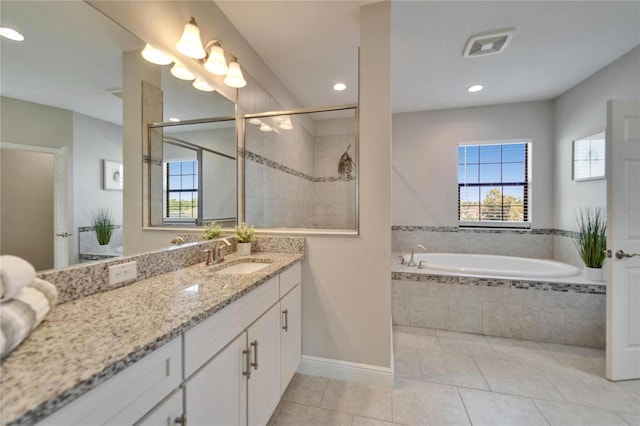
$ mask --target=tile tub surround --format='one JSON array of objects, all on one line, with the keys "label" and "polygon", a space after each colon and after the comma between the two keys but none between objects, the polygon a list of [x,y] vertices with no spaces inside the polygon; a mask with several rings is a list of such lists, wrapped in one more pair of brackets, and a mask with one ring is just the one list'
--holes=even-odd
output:
[{"label": "tile tub surround", "polygon": [[506,255],[533,258],[553,259],[577,266],[582,267],[583,263],[577,253],[574,243],[575,232],[556,229],[505,229],[471,228],[424,226],[394,226],[392,228],[392,251],[409,252],[417,243],[425,246],[427,252],[443,252]]},{"label": "tile tub surround", "polygon": [[[102,292],[111,290],[128,285],[135,281],[125,282],[109,286],[108,277],[108,267],[115,265],[133,261],[137,261],[137,279],[142,280],[199,263],[205,261],[207,256],[204,251],[213,244],[214,240],[203,241],[200,233],[190,233],[183,235],[188,243],[170,247],[164,249],[120,258],[114,260],[80,265],[59,269],[40,272],[37,276],[54,284],[59,291],[59,303],[64,303]],[[304,253],[304,237],[295,237],[259,236],[251,248],[256,252]],[[228,237],[233,246],[222,249],[224,254],[236,252],[235,240],[233,237]],[[167,240],[171,239],[173,235],[167,234]]]},{"label": "tile tub surround", "polygon": [[90,296],[57,306],[38,329],[2,362],[2,424],[15,425],[28,425],[33,424],[100,384],[162,345],[249,292],[303,258],[304,254],[278,253],[257,253],[248,257],[256,261],[271,262],[269,266],[255,273],[236,276],[214,274],[222,267],[248,258],[232,254],[219,266],[210,267],[202,263],[139,281],[128,286]]},{"label": "tile tub surround", "polygon": [[393,324],[437,329],[554,343],[560,343],[604,349],[605,343],[605,317],[606,287],[602,285],[584,285],[567,282],[548,282],[434,274],[400,265],[394,260],[392,264],[392,310]]}]

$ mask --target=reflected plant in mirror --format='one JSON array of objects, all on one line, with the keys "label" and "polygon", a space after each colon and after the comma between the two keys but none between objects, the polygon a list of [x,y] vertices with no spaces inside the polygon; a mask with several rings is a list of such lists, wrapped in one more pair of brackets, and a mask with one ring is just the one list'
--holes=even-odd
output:
[{"label": "reflected plant in mirror", "polygon": [[357,233],[357,156],[358,150],[357,121],[357,108],[353,106],[322,109],[311,109],[281,113],[249,114],[245,116],[245,157],[244,165],[245,187],[245,219],[259,228],[292,228]]},{"label": "reflected plant in mirror", "polygon": [[213,222],[207,223],[203,232],[203,239],[208,240],[215,239],[220,237],[222,233],[222,226],[214,221]]}]

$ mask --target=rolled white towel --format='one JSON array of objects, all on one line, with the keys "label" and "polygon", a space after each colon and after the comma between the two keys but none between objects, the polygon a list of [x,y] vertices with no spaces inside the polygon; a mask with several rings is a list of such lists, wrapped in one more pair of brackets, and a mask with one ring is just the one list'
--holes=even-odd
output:
[{"label": "rolled white towel", "polygon": [[35,278],[31,285],[26,287],[13,299],[0,303],[0,358],[3,358],[22,342],[42,321],[57,302],[57,289],[50,283],[41,279]]},{"label": "rolled white towel", "polygon": [[33,266],[25,260],[19,257],[11,255],[2,255],[0,258],[0,302],[11,299],[20,293],[21,290],[31,284],[34,280],[36,276],[36,272]]}]

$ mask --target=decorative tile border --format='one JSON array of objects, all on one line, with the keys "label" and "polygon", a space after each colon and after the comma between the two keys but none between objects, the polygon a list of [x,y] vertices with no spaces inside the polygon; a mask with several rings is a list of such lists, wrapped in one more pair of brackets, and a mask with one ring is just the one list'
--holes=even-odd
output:
[{"label": "decorative tile border", "polygon": [[391,230],[394,231],[410,231],[415,232],[419,231],[440,232],[467,233],[505,234],[547,235],[561,236],[566,237],[575,238],[577,234],[576,232],[563,230],[543,228],[522,229],[500,228],[484,228],[460,227],[415,226],[392,225]]},{"label": "decorative tile border", "polygon": [[487,278],[439,275],[424,273],[391,272],[391,280],[422,282],[435,282],[444,284],[491,287],[526,289],[574,293],[593,294],[598,294],[602,295],[606,294],[606,285],[589,285],[558,283],[542,281],[531,281]]},{"label": "decorative tile border", "polygon": [[343,181],[345,182],[355,180],[355,177],[314,177],[281,164],[255,153],[245,150],[245,159],[294,176],[316,183],[321,182],[334,182]]},{"label": "decorative tile border", "polygon": [[[60,269],[41,272],[37,276],[55,285],[59,294],[59,304],[79,299],[90,295],[108,291],[131,284],[136,281],[145,279],[193,265],[205,261],[207,255],[205,251],[211,246],[213,240],[204,241],[200,240],[194,242],[131,256],[123,257],[112,260],[87,264],[82,264]],[[295,253],[304,254],[304,237],[284,237],[258,236],[252,247],[256,252]],[[137,279],[113,285],[109,285],[109,267],[132,261],[137,261]],[[236,251],[236,242],[234,237],[228,237],[233,246],[222,249],[225,255]],[[201,234],[189,234],[197,236],[201,239]]]}]

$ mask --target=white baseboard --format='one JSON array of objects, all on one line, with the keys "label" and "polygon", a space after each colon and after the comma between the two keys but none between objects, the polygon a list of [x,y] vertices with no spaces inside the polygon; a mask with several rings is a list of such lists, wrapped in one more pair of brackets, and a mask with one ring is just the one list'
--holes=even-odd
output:
[{"label": "white baseboard", "polygon": [[334,379],[355,382],[375,386],[393,388],[393,370],[389,368],[372,365],[318,357],[307,355],[302,355],[301,364],[297,371],[300,373]]}]

